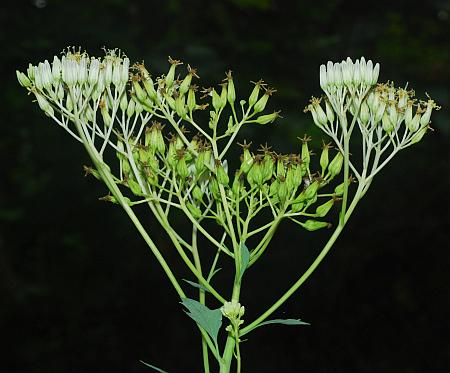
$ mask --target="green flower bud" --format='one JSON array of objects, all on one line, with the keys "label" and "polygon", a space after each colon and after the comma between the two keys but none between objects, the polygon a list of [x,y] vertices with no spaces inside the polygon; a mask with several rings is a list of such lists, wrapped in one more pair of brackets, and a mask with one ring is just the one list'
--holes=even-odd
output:
[{"label": "green flower bud", "polygon": [[269,195],[272,196],[277,196],[278,192],[279,184],[280,184],[278,178],[271,183],[271,184],[269,188]]},{"label": "green flower bud", "polygon": [[24,74],[23,73],[16,70],[16,75],[19,82],[21,86],[27,88],[33,85],[32,84],[32,83],[28,77]]},{"label": "green flower bud", "polygon": [[165,96],[164,94],[164,97],[170,108],[170,109],[175,111],[176,109],[176,103],[174,98],[166,94]]},{"label": "green flower bud", "polygon": [[279,116],[279,112],[281,111],[277,111],[270,114],[259,116],[256,120],[256,122],[259,124],[264,124],[273,123]]},{"label": "green flower bud", "polygon": [[316,180],[308,186],[304,191],[304,196],[305,200],[309,200],[314,198],[317,194],[319,187],[320,186],[319,181]]},{"label": "green flower bud", "polygon": [[157,99],[157,93],[154,87],[154,83],[152,79],[149,76],[146,80],[145,77],[142,81],[144,88],[149,97],[152,101],[156,101]]},{"label": "green flower bud", "polygon": [[223,83],[221,84],[222,88],[220,98],[220,104],[221,108],[224,108],[226,105],[228,100],[227,97],[228,97],[227,92],[227,83]]},{"label": "green flower bud", "polygon": [[360,111],[359,114],[360,119],[363,125],[367,125],[369,123],[370,117],[370,113],[368,104],[365,102],[364,101],[361,105]]},{"label": "green flower bud", "polygon": [[343,163],[343,156],[339,151],[330,163],[328,167],[328,175],[326,175],[332,179],[340,173]]},{"label": "green flower bud", "polygon": [[303,176],[305,175],[300,164],[293,166],[293,182],[296,188],[300,187],[301,184],[303,180]]},{"label": "green flower bud", "polygon": [[295,190],[296,188],[296,186],[294,182],[294,171],[292,166],[290,165],[289,165],[286,172],[286,177],[285,182],[287,186],[288,192],[289,195],[290,193],[290,192]]},{"label": "green flower bud", "polygon": [[212,98],[212,104],[216,112],[218,112],[222,107],[222,103],[221,98],[214,88],[211,92]]},{"label": "green flower bud", "polygon": [[328,228],[332,225],[328,224],[330,223],[313,220],[307,220],[303,223],[300,223],[302,227],[309,231],[313,231],[318,230],[324,228]]},{"label": "green flower bud", "polygon": [[195,159],[195,164],[196,172],[197,176],[201,175],[206,169],[205,155],[206,153],[205,149],[201,149],[198,153],[198,155]]},{"label": "green flower bud", "polygon": [[190,112],[191,112],[195,109],[196,105],[195,88],[193,87],[192,86],[189,90],[187,98],[187,106]]},{"label": "green flower bud", "polygon": [[235,87],[231,73],[231,71],[230,70],[227,74],[228,87],[227,94],[227,99],[231,106],[232,105],[233,105],[236,99]]},{"label": "green flower bud", "polygon": [[179,159],[176,165],[176,171],[181,181],[184,181],[189,175],[189,171],[185,161],[184,154],[178,154]]},{"label": "green flower bud", "polygon": [[386,107],[386,103],[381,101],[378,106],[376,111],[374,115],[374,123],[379,123],[382,119],[385,112]]},{"label": "green flower bud", "polygon": [[334,122],[335,117],[333,108],[328,100],[325,100],[326,111],[326,115],[328,120],[330,124],[333,124]]},{"label": "green flower bud", "polygon": [[213,177],[212,177],[209,183],[209,187],[214,199],[219,200],[220,200],[221,196],[220,195],[219,185],[217,179]]},{"label": "green flower bud", "polygon": [[309,142],[310,138],[304,138],[302,141],[301,157],[302,163],[306,165],[307,167],[310,163],[310,154],[308,146],[308,140]]},{"label": "green flower bud", "polygon": [[321,172],[321,176],[323,176],[327,167],[329,163],[329,152],[330,144],[326,144],[324,143],[321,154],[320,159]]},{"label": "green flower bud", "polygon": [[344,181],[343,183],[342,183],[335,187],[334,192],[335,195],[338,196],[342,196],[344,191],[345,185]]},{"label": "green flower bud", "polygon": [[171,65],[169,71],[166,76],[165,79],[165,83],[167,88],[171,88],[174,82],[175,74],[176,67],[181,64],[182,64],[180,61],[172,59],[169,55],[169,60],[168,60]]},{"label": "green flower bud", "polygon": [[167,154],[166,161],[169,166],[171,169],[175,169],[177,162],[178,157],[177,154],[177,150],[175,146],[175,140],[173,139],[172,138],[169,142],[169,146]]},{"label": "green flower bud", "polygon": [[224,185],[228,185],[229,181],[229,178],[222,164],[221,163],[217,163],[219,164],[216,164],[216,174],[217,180],[220,184]]},{"label": "green flower bud", "polygon": [[256,82],[254,87],[249,97],[249,98],[248,102],[250,108],[251,107],[257,102],[259,94],[260,89],[264,86],[264,82],[261,80],[257,82]]},{"label": "green flower bud", "polygon": [[418,112],[416,112],[416,113],[411,121],[408,126],[408,128],[411,132],[415,132],[419,129],[421,117],[421,114]]},{"label": "green flower bud", "polygon": [[141,187],[140,186],[137,182],[132,179],[128,179],[127,182],[127,184],[133,194],[137,196],[143,196],[144,194]]},{"label": "green flower bud", "polygon": [[271,155],[268,153],[264,155],[264,156],[262,164],[262,170],[263,182],[268,181],[272,177],[274,170],[274,160]]},{"label": "green flower bud", "polygon": [[281,204],[284,204],[286,200],[288,197],[289,189],[288,191],[288,186],[284,178],[280,179],[279,180],[279,184],[278,188],[277,195],[279,199]]},{"label": "green flower bud", "polygon": [[127,95],[126,92],[123,92],[120,101],[120,108],[122,112],[126,112],[128,105]]},{"label": "green flower bud", "polygon": [[147,95],[145,91],[142,88],[137,80],[132,80],[132,84],[134,89],[135,94],[138,99],[139,100],[143,102],[147,99]]},{"label": "green flower bud", "polygon": [[316,214],[320,217],[324,217],[330,210],[333,207],[335,199],[331,199],[330,200],[321,205],[319,205],[316,209]]},{"label": "green flower bud", "polygon": [[429,123],[431,118],[432,110],[435,108],[440,109],[433,100],[429,99],[427,103],[426,111],[425,112],[422,116],[420,120],[420,126],[423,127],[427,126]]},{"label": "green flower bud", "polygon": [[204,192],[202,190],[198,185],[196,185],[193,190],[192,193],[193,198],[197,201],[201,201],[203,197]]},{"label": "green flower bud", "polygon": [[427,126],[420,128],[412,137],[410,143],[413,144],[417,143],[418,142],[422,139],[426,132],[427,132],[428,128]]},{"label": "green flower bud", "polygon": [[131,100],[128,102],[127,113],[128,118],[130,118],[134,115],[135,111],[135,101],[133,100]]},{"label": "green flower bud", "polygon": [[192,79],[192,75],[190,74],[188,74],[183,80],[180,85],[179,88],[179,92],[181,96],[188,92],[189,88],[191,84]]},{"label": "green flower bud", "polygon": [[242,175],[240,171],[237,171],[235,174],[234,181],[233,179],[232,187],[231,189],[234,196],[237,197],[240,193],[240,191],[242,187],[242,180],[241,175]]},{"label": "green flower bud", "polygon": [[322,126],[326,126],[328,121],[328,118],[326,114],[320,105],[320,100],[317,100],[315,104],[313,104],[317,117],[317,119],[320,125]]},{"label": "green flower bud", "polygon": [[270,95],[269,91],[270,90],[266,91],[264,95],[255,103],[254,108],[254,112],[257,113],[262,112],[265,108],[269,98],[271,94]]},{"label": "green flower bud", "polygon": [[261,160],[258,158],[254,160],[253,165],[248,172],[247,178],[250,185],[255,184],[259,186],[261,186],[263,182],[263,170],[261,164]]},{"label": "green flower bud", "polygon": [[186,118],[187,110],[186,112],[185,104],[185,100],[184,96],[178,96],[175,101],[175,108],[177,113],[179,117],[184,118]]},{"label": "green flower bud", "polygon": [[194,205],[190,202],[187,202],[186,205],[187,208],[193,217],[194,219],[198,219],[202,217],[202,213],[199,207],[198,207]]},{"label": "green flower bud", "polygon": [[392,103],[389,107],[389,117],[391,124],[392,122],[393,127],[395,127],[397,123],[398,118],[398,114],[396,104]]},{"label": "green flower bud", "polygon": [[387,112],[385,112],[382,118],[382,126],[385,132],[389,134],[394,130],[394,123],[391,121],[390,116],[387,115]]}]

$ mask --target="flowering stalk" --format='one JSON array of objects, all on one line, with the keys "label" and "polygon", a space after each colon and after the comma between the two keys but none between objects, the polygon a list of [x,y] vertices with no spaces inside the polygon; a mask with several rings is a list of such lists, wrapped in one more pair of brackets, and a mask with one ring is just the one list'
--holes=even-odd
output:
[{"label": "flowering stalk", "polygon": [[[226,157],[243,126],[268,125],[279,118],[279,111],[264,113],[269,99],[276,92],[261,80],[256,82],[248,100],[240,100],[241,111],[235,109],[237,97],[231,70],[218,88],[199,88],[195,83],[199,78],[196,70],[188,65],[183,79],[178,78],[181,62],[170,57],[168,74],[153,79],[143,62],[130,66],[130,60],[119,50],[108,50],[103,58],[90,57],[80,50],[68,49],[61,58],[29,66],[26,73],[17,71],[18,82],[35,96],[40,109],[84,146],[94,165],[84,169],[105,184],[110,193],[101,199],[117,204],[123,208],[161,265],[190,317],[197,323],[201,333],[204,372],[210,372],[210,352],[223,373],[229,373],[235,356],[238,373],[242,366],[240,343],[242,337],[257,327],[270,323],[297,325],[306,324],[299,319],[267,320],[311,275],[332,247],[359,202],[369,188],[373,179],[399,151],[420,141],[428,129],[433,109],[440,109],[433,100],[417,101],[413,91],[394,87],[393,83],[377,84],[380,66],[362,58],[353,62],[350,58],[340,63],[329,63],[320,67],[320,85],[324,92],[322,98],[313,98],[305,110],[311,113],[314,122],[333,142],[324,144],[318,166],[311,158],[308,135],[303,136],[298,154],[277,154],[266,144],[253,152],[249,143],[243,141],[240,167],[232,174]],[[325,246],[310,266],[278,300],[255,320],[243,327],[244,308],[239,302],[244,273],[263,256],[282,220],[290,220],[308,232],[331,227],[331,223],[324,220],[336,204],[341,204],[339,221]],[[187,297],[182,285],[132,209],[136,204],[145,204],[167,234],[195,281],[186,280],[187,284],[198,288],[198,301]],[[224,256],[234,262],[231,296],[225,298],[213,283],[218,263]],[[193,229],[190,237],[184,237],[171,225],[174,211],[182,212]],[[201,235],[217,253],[209,266],[202,259],[202,252],[210,248],[197,245]],[[226,345],[220,349],[219,331],[224,318],[228,323]],[[197,111],[209,110],[209,119],[206,124],[197,122]],[[362,137],[362,149],[354,150],[354,136]],[[351,155],[359,151],[362,156],[358,163]],[[219,235],[211,234],[213,225],[220,227]],[[114,163],[106,163],[111,154],[118,160]],[[357,183],[356,191],[351,190],[352,181]]]}]

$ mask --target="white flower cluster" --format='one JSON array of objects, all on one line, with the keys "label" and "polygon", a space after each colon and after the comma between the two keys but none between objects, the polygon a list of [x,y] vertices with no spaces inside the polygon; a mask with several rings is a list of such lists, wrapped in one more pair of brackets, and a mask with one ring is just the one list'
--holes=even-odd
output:
[{"label": "white flower cluster", "polygon": [[90,58],[86,53],[69,49],[62,57],[61,59],[55,56],[51,64],[46,60],[40,63],[36,66],[30,64],[27,70],[27,74],[17,71],[16,72],[18,80],[22,86],[28,89],[35,94],[39,105],[44,112],[49,116],[53,116],[53,109],[48,100],[55,102],[62,102],[65,96],[66,92],[72,89],[76,96],[91,94],[94,99],[98,98],[107,89],[112,86],[121,93],[124,89],[129,79],[130,60],[126,57],[122,57],[116,50],[110,50],[103,59],[95,58]]},{"label": "white flower cluster", "polygon": [[320,67],[320,85],[323,90],[328,93],[333,91],[338,88],[347,87],[350,91],[362,87],[369,87],[375,85],[378,79],[380,66],[377,62],[374,67],[372,60],[366,61],[364,57],[362,57],[354,63],[349,57],[340,63],[335,63],[328,61],[327,65],[322,64]]}]

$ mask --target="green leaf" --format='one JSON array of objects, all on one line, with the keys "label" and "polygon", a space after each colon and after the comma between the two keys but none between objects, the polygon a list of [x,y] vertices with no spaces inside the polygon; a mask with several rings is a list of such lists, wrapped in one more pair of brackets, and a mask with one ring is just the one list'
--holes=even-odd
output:
[{"label": "green leaf", "polygon": [[250,253],[245,243],[241,243],[240,246],[241,264],[241,268],[239,277],[239,281],[241,281],[243,275],[248,266],[250,258]]},{"label": "green leaf", "polygon": [[201,284],[185,279],[181,279],[184,281],[194,287],[205,291],[208,292],[209,292],[209,290]]},{"label": "green leaf", "polygon": [[161,369],[145,362],[141,360],[140,361],[141,363],[151,368],[160,373],[168,373],[168,372]]},{"label": "green leaf", "polygon": [[301,321],[300,319],[274,319],[272,320],[264,321],[248,331],[253,330],[261,326],[272,324],[294,325],[310,325],[309,323]]},{"label": "green leaf", "polygon": [[222,313],[220,309],[212,310],[195,300],[187,298],[184,298],[180,303],[189,311],[185,311],[189,317],[190,317],[210,335],[214,342],[217,347],[217,339],[219,330],[222,324]]}]

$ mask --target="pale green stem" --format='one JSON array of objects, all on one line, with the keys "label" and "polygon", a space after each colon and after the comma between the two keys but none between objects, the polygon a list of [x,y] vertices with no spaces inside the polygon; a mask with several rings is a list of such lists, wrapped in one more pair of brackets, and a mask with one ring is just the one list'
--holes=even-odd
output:
[{"label": "pale green stem", "polygon": [[337,226],[333,234],[315,260],[299,279],[266,311],[254,321],[242,329],[240,333],[241,336],[245,335],[265,320],[283,304],[310,276],[322,261],[330,250],[342,231],[346,223],[350,217],[353,211],[360,199],[360,194],[364,186],[360,186],[356,194],[345,215],[344,223]]},{"label": "pale green stem", "polygon": [[[195,266],[200,276],[203,276],[200,258],[198,251],[197,238],[197,229],[194,225],[192,228],[192,251],[194,259]],[[202,350],[204,369],[204,373],[209,373],[210,371],[209,366],[208,347],[205,339],[202,335]],[[203,289],[199,289],[199,302],[205,306],[205,292]]]}]

